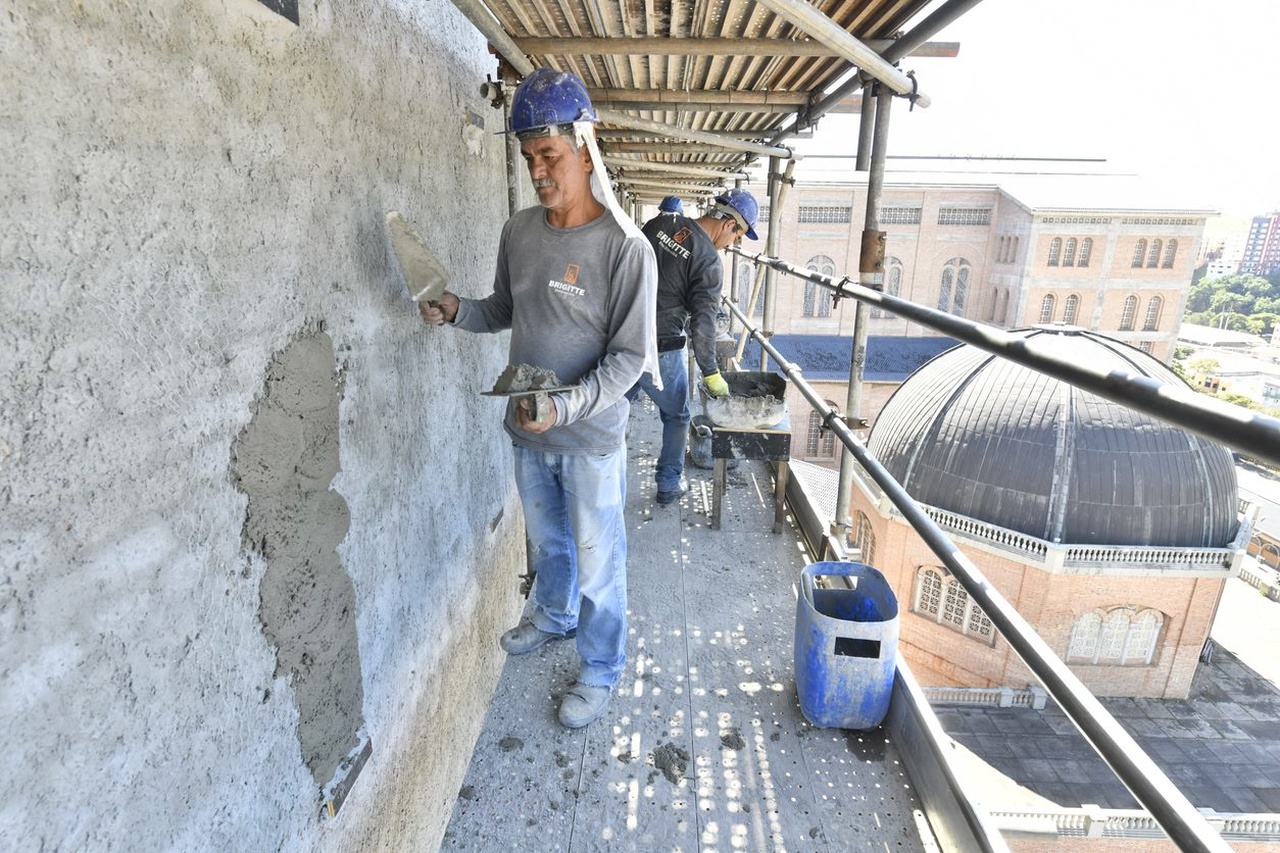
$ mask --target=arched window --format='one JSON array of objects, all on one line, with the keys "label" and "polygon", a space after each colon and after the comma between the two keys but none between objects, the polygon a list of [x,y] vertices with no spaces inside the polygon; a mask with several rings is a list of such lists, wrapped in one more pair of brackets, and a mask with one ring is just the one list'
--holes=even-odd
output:
[{"label": "arched window", "polygon": [[[804,294],[804,316],[830,317],[831,302],[823,288],[812,282],[806,282]],[[833,260],[824,254],[811,258],[806,265],[807,269],[829,277],[834,277],[835,268]]]},{"label": "arched window", "polygon": [[[902,263],[895,257],[887,256],[884,263],[885,285],[885,292],[889,295],[896,297],[900,295],[903,272]],[[889,312],[879,308],[872,308],[869,315],[873,318],[879,318],[895,316]]]},{"label": "arched window", "polygon": [[1163,299],[1158,296],[1152,296],[1149,301],[1143,326],[1143,331],[1153,331],[1158,329]]},{"label": "arched window", "polygon": [[1063,323],[1071,325],[1076,325],[1080,298],[1078,294],[1069,294],[1065,301],[1064,304]]},{"label": "arched window", "polygon": [[1058,266],[1062,247],[1062,238],[1055,237],[1051,241],[1049,249],[1048,260],[1047,265],[1051,267]]},{"label": "arched window", "polygon": [[1077,265],[1079,267],[1088,267],[1092,249],[1093,242],[1091,238],[1083,238],[1080,245],[1080,250]]},{"label": "arched window", "polygon": [[1126,605],[1105,610],[1094,610],[1081,615],[1074,624],[1067,654],[1068,661],[1102,664],[1135,665],[1149,665],[1153,661],[1164,616],[1155,609]]},{"label": "arched window", "polygon": [[1162,242],[1158,239],[1154,239],[1151,243],[1146,265],[1147,268],[1154,268],[1158,265],[1161,255]]},{"label": "arched window", "polygon": [[870,565],[875,565],[875,535],[868,517],[863,513],[859,511],[856,515],[854,526],[854,536],[853,545],[860,550],[860,561]]},{"label": "arched window", "polygon": [[995,634],[994,626],[979,606],[974,604],[958,581],[945,575],[941,569],[922,565],[918,571],[913,609],[919,615],[990,644],[994,644]]},{"label": "arched window", "polygon": [[1173,268],[1175,260],[1177,248],[1177,240],[1170,239],[1167,243],[1162,263],[1162,268],[1169,269]]},{"label": "arched window", "polygon": [[1066,267],[1070,267],[1074,266],[1077,247],[1077,240],[1074,238],[1070,238],[1066,241],[1063,259],[1062,266]]},{"label": "arched window", "polygon": [[967,297],[967,290],[971,275],[971,266],[966,259],[957,257],[949,260],[943,269],[938,304],[938,309],[952,313],[958,316],[964,316]]},{"label": "arched window", "polygon": [[962,264],[958,269],[954,300],[953,305],[953,313],[957,316],[964,318],[967,298],[967,292],[970,275],[970,267],[966,264]]},{"label": "arched window", "polygon": [[949,309],[954,279],[954,270],[949,266],[943,268],[939,297],[937,306],[939,311],[946,311]]},{"label": "arched window", "polygon": [[1133,330],[1134,326],[1136,310],[1138,303],[1138,298],[1133,295],[1129,295],[1125,300],[1123,307],[1119,328],[1122,331],[1128,331]]},{"label": "arched window", "polygon": [[831,458],[834,454],[834,433],[822,429],[823,419],[819,412],[810,410],[806,448],[806,457],[811,458]]},{"label": "arched window", "polygon": [[1131,265],[1132,268],[1141,268],[1146,255],[1147,243],[1146,239],[1139,239],[1136,243],[1133,257]]},{"label": "arched window", "polygon": [[916,604],[916,609],[919,613],[936,616],[940,612],[943,584],[942,576],[936,569],[926,568],[921,570],[917,583]]},{"label": "arched window", "polygon": [[1083,659],[1092,660],[1098,643],[1102,621],[1100,613],[1093,611],[1082,615],[1076,622],[1073,628],[1068,651],[1068,659]]},{"label": "arched window", "polygon": [[1056,297],[1052,294],[1046,294],[1042,300],[1040,311],[1039,323],[1051,323],[1055,312],[1056,302]]}]

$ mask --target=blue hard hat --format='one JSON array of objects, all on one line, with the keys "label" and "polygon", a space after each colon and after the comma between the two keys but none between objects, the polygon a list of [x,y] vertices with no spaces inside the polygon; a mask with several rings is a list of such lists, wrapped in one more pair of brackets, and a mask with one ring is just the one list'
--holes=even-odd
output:
[{"label": "blue hard hat", "polygon": [[677,196],[668,196],[662,199],[659,207],[660,211],[665,212],[683,214],[684,210],[682,202]]},{"label": "blue hard hat", "polygon": [[580,78],[573,74],[543,67],[534,70],[517,86],[513,98],[510,117],[510,131],[516,134],[581,121],[598,122],[598,117],[590,101],[586,87]]},{"label": "blue hard hat", "polygon": [[753,241],[758,239],[754,226],[757,220],[759,209],[758,203],[751,193],[743,189],[733,188],[718,196],[714,200],[717,209],[732,216],[744,230],[745,236]]}]

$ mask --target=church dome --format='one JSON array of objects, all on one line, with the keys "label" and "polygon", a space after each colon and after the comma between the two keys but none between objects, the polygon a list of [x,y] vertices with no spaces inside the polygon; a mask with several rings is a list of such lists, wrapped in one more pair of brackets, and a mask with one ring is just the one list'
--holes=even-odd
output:
[{"label": "church dome", "polygon": [[[918,502],[1043,539],[1062,543],[1178,547],[1225,547],[1237,531],[1237,488],[1233,461],[1226,447],[966,344],[936,356],[911,375],[888,400],[869,435],[868,447]],[[1152,356],[1120,342],[1075,327],[1045,326],[1011,332],[1076,363],[1137,373],[1163,382],[1182,383],[1182,379]]]}]

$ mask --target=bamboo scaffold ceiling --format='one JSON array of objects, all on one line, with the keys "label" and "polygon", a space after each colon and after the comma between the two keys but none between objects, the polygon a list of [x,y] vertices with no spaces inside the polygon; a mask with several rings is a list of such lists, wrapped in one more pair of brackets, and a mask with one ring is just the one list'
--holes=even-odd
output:
[{"label": "bamboo scaffold ceiling", "polygon": [[924,107],[928,104],[926,81],[917,81],[894,63],[907,55],[953,56],[958,45],[926,42],[928,37],[979,0],[952,0],[925,16],[930,0],[550,0],[452,0],[489,40],[500,59],[501,75],[513,82],[540,65],[573,72],[582,78],[600,115],[599,138],[616,183],[642,201],[661,197],[663,180],[705,188],[707,195],[739,178],[743,170],[759,157],[793,157],[785,141],[809,130],[823,112],[858,110],[861,85],[854,70]]}]

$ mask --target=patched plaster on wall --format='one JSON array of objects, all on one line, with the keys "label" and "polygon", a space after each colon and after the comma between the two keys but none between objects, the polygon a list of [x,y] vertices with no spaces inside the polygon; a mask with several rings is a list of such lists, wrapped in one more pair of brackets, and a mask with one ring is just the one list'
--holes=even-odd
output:
[{"label": "patched plaster on wall", "polygon": [[335,549],[348,531],[350,516],[346,500],[329,486],[339,467],[338,396],[332,340],[322,332],[303,333],[272,360],[254,416],[238,438],[232,452],[232,469],[237,487],[250,496],[243,530],[246,547],[263,556],[267,566],[261,582],[260,616],[264,632],[276,649],[276,676],[286,675],[299,715],[298,736],[302,754],[319,787],[329,783],[339,762],[357,745],[362,721],[362,681],[354,617],[355,591]]}]

